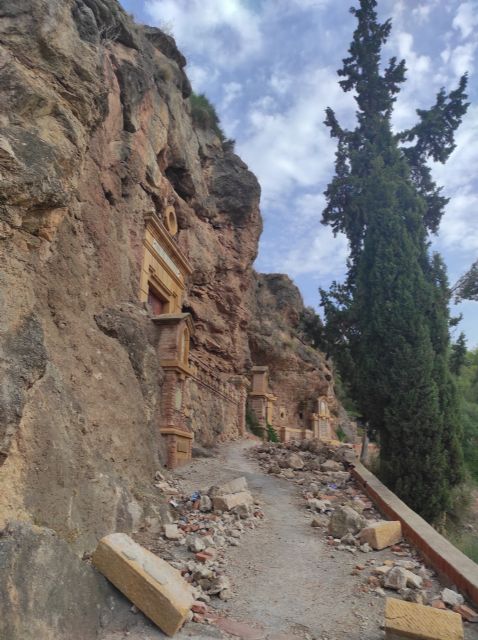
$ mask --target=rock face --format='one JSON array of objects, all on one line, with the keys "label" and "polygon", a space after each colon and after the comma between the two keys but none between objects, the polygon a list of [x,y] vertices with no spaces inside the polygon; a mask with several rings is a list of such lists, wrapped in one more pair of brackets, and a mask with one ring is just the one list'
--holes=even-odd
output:
[{"label": "rock face", "polygon": [[77,558],[66,542],[58,538],[53,531],[23,523],[13,523],[0,534],[0,571],[9,578],[0,580],[0,638],[15,640],[57,640],[64,637],[73,640],[95,639],[100,629],[109,625],[114,620],[119,629],[128,616],[130,606],[97,571]]},{"label": "rock face", "polygon": [[0,0],[0,170],[2,178],[0,205],[0,393],[0,526],[16,517],[49,527],[71,543],[76,552],[91,551],[101,537],[114,531],[131,532],[145,522],[161,522],[161,506],[152,479],[167,455],[158,431],[164,370],[158,363],[158,328],[139,296],[146,221],[153,215],[162,223],[172,207],[180,229],[173,240],[192,266],[181,311],[191,314],[195,326],[189,359],[195,371],[183,390],[187,424],[201,445],[240,436],[242,427],[236,410],[246,393],[236,379],[249,374],[252,364],[270,366],[274,385],[291,408],[291,419],[300,421],[303,401],[328,389],[333,377],[323,357],[296,336],[303,301],[288,277],[255,275],[252,269],[262,225],[259,209],[260,188],[255,177],[215,132],[194,125],[189,97],[192,90],[184,69],[186,62],[170,36],[155,28],[135,25],[115,0]]},{"label": "rock face", "polygon": [[309,421],[311,414],[317,412],[317,399],[321,396],[327,396],[332,416],[332,424],[335,429],[341,428],[349,437],[354,438],[354,431],[342,407],[337,401],[333,392],[333,373],[324,355],[310,346],[301,334],[301,319],[305,311],[304,302],[298,289],[287,275],[280,274],[256,274],[249,305],[252,311],[252,319],[248,328],[251,357],[255,365],[269,367],[270,391],[276,395],[278,400],[275,412],[275,427],[290,425],[298,429],[309,428]]},{"label": "rock face", "polygon": [[156,29],[135,26],[115,0],[24,0],[14,3],[0,1],[1,43],[0,52],[1,94],[0,161],[2,177],[0,212],[0,293],[2,320],[0,331],[0,484],[0,524],[12,517],[32,517],[70,538],[79,549],[91,549],[102,535],[118,529],[128,531],[135,527],[149,503],[151,478],[165,456],[157,430],[162,373],[156,351],[158,332],[138,296],[145,217],[154,212],[161,219],[167,205],[174,205],[179,224],[178,244],[193,266],[184,309],[192,314],[196,328],[190,354],[215,371],[217,381],[193,381],[188,388],[189,420],[198,440],[209,443],[239,434],[237,424],[227,419],[231,400],[220,402],[210,390],[223,376],[245,371],[250,361],[246,326],[250,315],[242,300],[250,287],[261,226],[258,182],[242,161],[223,145],[215,133],[193,127],[188,99],[191,89],[184,71],[185,60],[171,37]]}]

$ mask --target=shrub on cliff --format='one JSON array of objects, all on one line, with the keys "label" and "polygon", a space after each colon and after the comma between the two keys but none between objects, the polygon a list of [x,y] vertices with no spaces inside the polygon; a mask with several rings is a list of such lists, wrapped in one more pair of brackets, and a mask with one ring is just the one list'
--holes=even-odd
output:
[{"label": "shrub on cliff", "polygon": [[376,0],[360,0],[360,8],[351,10],[358,22],[349,51],[338,74],[343,91],[354,91],[357,105],[357,127],[353,130],[342,129],[332,109],[327,109],[325,122],[338,142],[335,167],[337,172],[326,191],[327,204],[322,222],[346,235],[349,242],[348,274],[343,284],[333,283],[330,292],[321,291],[326,320],[325,338],[362,416],[380,440],[380,474],[388,486],[426,519],[436,522],[449,506],[451,488],[463,480],[460,419],[457,393],[449,367],[449,291],[444,265],[439,256],[429,256],[429,233],[437,231],[447,201],[433,180],[427,163],[430,159],[444,163],[455,147],[454,134],[466,110],[466,75],[461,78],[457,89],[447,94],[442,88],[430,110],[417,110],[418,122],[413,128],[397,134],[392,131],[391,120],[395,99],[405,78],[405,62],[392,57],[384,70],[381,64],[382,49],[391,31],[390,19],[381,25],[377,20]]},{"label": "shrub on cliff", "polygon": [[191,112],[191,116],[194,124],[201,129],[214,131],[216,135],[220,138],[224,151],[234,151],[235,140],[226,137],[220,125],[220,120],[218,115],[214,106],[204,94],[198,94],[192,93],[190,97]]}]

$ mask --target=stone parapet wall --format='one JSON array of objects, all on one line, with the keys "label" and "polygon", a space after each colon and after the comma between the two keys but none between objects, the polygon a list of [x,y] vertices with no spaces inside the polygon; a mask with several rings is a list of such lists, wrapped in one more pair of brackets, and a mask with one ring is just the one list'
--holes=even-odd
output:
[{"label": "stone parapet wall", "polygon": [[421,552],[427,562],[443,577],[453,584],[474,603],[478,605],[478,565],[460,551],[440,534],[422,518],[411,509],[360,463],[353,470],[353,475],[380,511],[388,518],[392,520],[400,520],[404,536]]}]

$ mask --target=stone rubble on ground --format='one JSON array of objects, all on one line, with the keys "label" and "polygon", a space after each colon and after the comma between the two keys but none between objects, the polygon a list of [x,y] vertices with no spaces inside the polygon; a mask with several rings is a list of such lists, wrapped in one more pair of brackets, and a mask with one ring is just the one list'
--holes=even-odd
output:
[{"label": "stone rubble on ground", "polygon": [[[411,603],[459,613],[465,622],[478,622],[478,613],[464,604],[464,598],[454,590],[442,589],[433,571],[426,567],[416,551],[407,543],[403,541],[400,522],[383,520],[365,493],[356,485],[349,471],[357,459],[352,445],[314,440],[282,443],[265,443],[251,450],[251,455],[257,459],[264,472],[295,482],[301,490],[310,519],[311,526],[321,533],[332,550],[343,551],[366,559],[357,564],[352,574],[363,577],[364,581],[358,588],[362,593],[373,592],[380,598],[392,593],[394,598]],[[382,560],[384,552],[391,558]],[[377,563],[375,553],[381,552],[380,556]]]},{"label": "stone rubble on ground", "polygon": [[162,531],[157,535],[155,525],[137,533],[135,538],[174,567],[191,587],[194,601],[190,612],[189,621],[207,623],[214,619],[211,599],[216,597],[227,601],[232,595],[232,586],[226,574],[227,561],[226,556],[227,548],[240,545],[243,535],[254,530],[264,518],[263,511],[250,492],[245,477],[240,477],[220,485],[197,491],[192,495],[185,495],[179,482],[173,479],[168,480],[162,474],[157,476],[155,485],[168,500],[168,504],[163,506],[161,513]]}]

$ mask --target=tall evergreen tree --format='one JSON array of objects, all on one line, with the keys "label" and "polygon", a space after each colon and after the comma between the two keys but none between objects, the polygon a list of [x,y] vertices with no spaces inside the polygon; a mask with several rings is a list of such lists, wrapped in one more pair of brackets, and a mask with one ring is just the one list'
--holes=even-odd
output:
[{"label": "tall evergreen tree", "polygon": [[427,233],[437,231],[447,200],[433,181],[427,160],[445,162],[454,148],[454,133],[466,111],[466,76],[462,77],[456,90],[447,94],[443,89],[438,93],[436,103],[428,110],[417,110],[418,122],[415,127],[397,134],[392,131],[391,120],[395,99],[405,78],[405,62],[392,57],[384,69],[381,65],[381,51],[391,32],[391,20],[380,24],[377,19],[376,0],[361,0],[359,9],[351,9],[358,22],[349,51],[338,74],[343,91],[355,91],[357,125],[354,130],[342,129],[331,109],[327,109],[325,122],[338,142],[336,157],[336,173],[325,193],[327,200],[322,222],[347,236],[350,248],[346,281],[342,284],[333,283],[330,292],[321,291],[326,320],[324,334],[339,369],[349,384],[354,399],[371,429],[380,435],[380,473],[385,482],[413,508],[430,521],[437,520],[447,507],[450,487],[462,479],[462,460],[457,396],[449,370],[448,304],[450,295],[444,265],[440,258],[429,256]]}]

